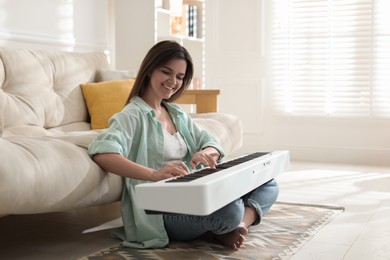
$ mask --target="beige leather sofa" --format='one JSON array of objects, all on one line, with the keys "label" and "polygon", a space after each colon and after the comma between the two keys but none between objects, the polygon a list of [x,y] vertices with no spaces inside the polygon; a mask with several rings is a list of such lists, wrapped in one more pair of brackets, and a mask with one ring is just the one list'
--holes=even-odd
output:
[{"label": "beige leather sofa", "polygon": [[[102,72],[110,71],[106,56],[102,53],[76,53],[44,50],[36,51],[21,49],[0,48],[0,215],[17,214],[28,214],[59,211],[63,211],[113,202],[119,200],[122,188],[122,178],[102,170],[91,160],[86,151],[88,145],[100,130],[91,130],[89,115],[80,86],[81,83],[94,82],[99,76],[101,81],[109,78],[101,79]],[[228,155],[236,151],[242,144],[242,129],[240,121],[234,116],[220,113],[192,114],[198,124],[212,132],[221,143]]]}]

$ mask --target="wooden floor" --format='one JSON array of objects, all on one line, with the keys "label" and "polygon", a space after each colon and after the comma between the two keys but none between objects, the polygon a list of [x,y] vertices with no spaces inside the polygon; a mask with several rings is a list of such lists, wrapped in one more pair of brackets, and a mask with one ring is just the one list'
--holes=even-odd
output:
[{"label": "wooden floor", "polygon": [[[282,201],[341,206],[345,207],[345,211],[317,233],[297,254],[293,256],[291,260],[310,260],[314,259],[335,260],[377,260],[390,259],[390,168],[380,168],[361,166],[339,165],[293,162],[290,171],[283,174],[277,178],[281,192],[278,200]],[[116,243],[110,236],[109,231],[104,231],[82,234],[83,230],[97,226],[120,216],[118,203],[110,205],[62,213],[57,213],[33,215],[9,216],[0,218],[0,259],[51,259],[75,259]]]},{"label": "wooden floor", "polygon": [[379,260],[390,259],[390,168],[382,168],[359,166],[309,164],[295,163],[290,172],[285,173],[278,178],[281,190],[279,201],[288,201],[328,205],[345,206],[345,211],[317,233],[291,260],[339,260]]},{"label": "wooden floor", "polygon": [[119,207],[119,203],[115,203],[109,205],[60,213],[29,215],[8,216],[0,218],[0,259],[10,260],[14,259],[39,260],[75,259],[88,254],[107,247],[119,242],[110,237],[110,232],[104,231],[82,234],[85,229],[89,229],[116,218],[120,217]]}]

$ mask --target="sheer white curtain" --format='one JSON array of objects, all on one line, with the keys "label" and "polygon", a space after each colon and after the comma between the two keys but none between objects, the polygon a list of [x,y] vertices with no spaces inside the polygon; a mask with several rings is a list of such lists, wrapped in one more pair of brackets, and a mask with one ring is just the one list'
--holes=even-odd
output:
[{"label": "sheer white curtain", "polygon": [[356,117],[390,117],[390,1],[386,0],[273,0],[272,60],[273,107],[278,114],[297,116],[307,116]]}]

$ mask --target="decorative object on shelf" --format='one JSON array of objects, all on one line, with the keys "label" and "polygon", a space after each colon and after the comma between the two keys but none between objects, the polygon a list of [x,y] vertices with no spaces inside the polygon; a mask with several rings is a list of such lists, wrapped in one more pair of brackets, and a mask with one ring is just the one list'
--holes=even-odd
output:
[{"label": "decorative object on shelf", "polygon": [[171,19],[171,34],[174,35],[185,35],[185,26],[183,26],[183,21],[182,16],[172,16]]},{"label": "decorative object on shelf", "polygon": [[186,10],[185,14],[187,15],[187,28],[188,34],[186,34],[190,37],[197,37],[197,6],[193,5],[185,5],[185,10]]},{"label": "decorative object on shelf", "polygon": [[[198,38],[198,26],[197,28],[198,20],[198,8],[196,5],[186,4],[182,4],[180,0],[171,2],[171,7],[170,11],[171,15],[171,35],[182,35],[187,37],[191,37]],[[177,2],[179,3],[172,3]]]},{"label": "decorative object on shelf", "polygon": [[182,0],[170,0],[170,4],[171,22],[171,34],[175,35],[178,34],[184,34],[185,30],[184,22],[185,22],[183,18],[183,4]]}]

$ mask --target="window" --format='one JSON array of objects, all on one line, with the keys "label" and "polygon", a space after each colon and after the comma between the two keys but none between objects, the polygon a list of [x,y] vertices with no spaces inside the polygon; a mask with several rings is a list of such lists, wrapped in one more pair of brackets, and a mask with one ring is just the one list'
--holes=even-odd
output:
[{"label": "window", "polygon": [[390,0],[273,0],[272,58],[273,107],[278,114],[297,116],[365,117],[390,117]]}]

